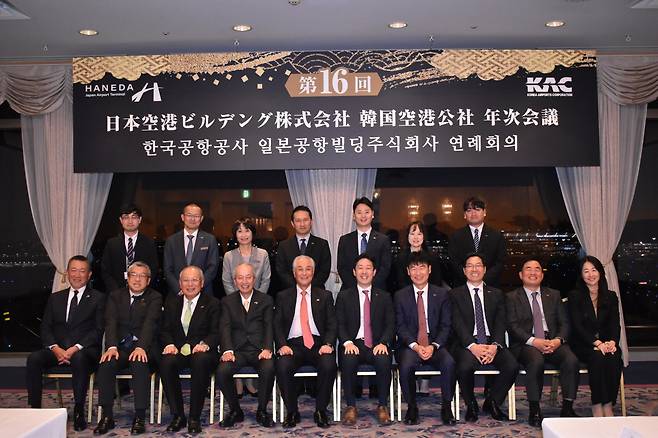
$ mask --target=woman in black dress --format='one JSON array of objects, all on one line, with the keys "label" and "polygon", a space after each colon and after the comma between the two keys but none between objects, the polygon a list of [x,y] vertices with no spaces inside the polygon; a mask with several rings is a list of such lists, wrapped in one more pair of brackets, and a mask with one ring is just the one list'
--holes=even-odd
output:
[{"label": "woman in black dress", "polygon": [[402,248],[396,259],[395,266],[396,282],[397,290],[412,284],[411,280],[407,272],[407,262],[412,252],[424,251],[430,256],[431,268],[429,283],[433,284],[437,286],[442,286],[441,267],[437,259],[429,251],[425,239],[426,234],[424,224],[420,221],[414,221],[407,226],[406,233],[408,245]]},{"label": "woman in black dress", "polygon": [[569,341],[572,349],[580,361],[587,364],[591,394],[593,416],[613,416],[613,409],[619,388],[622,365],[621,353],[618,347],[620,335],[620,320],[617,294],[609,290],[601,261],[592,256],[586,256],[581,264],[581,275],[577,282],[576,289],[570,292],[568,303],[572,326],[572,333]]}]

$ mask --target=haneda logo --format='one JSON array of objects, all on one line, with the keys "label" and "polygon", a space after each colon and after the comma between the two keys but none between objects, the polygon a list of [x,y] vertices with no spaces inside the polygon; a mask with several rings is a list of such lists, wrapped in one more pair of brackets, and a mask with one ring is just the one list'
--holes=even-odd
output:
[{"label": "haneda logo", "polygon": [[558,80],[554,77],[527,77],[526,82],[527,96],[573,96],[573,90],[571,85],[572,81],[572,77],[563,77]]},{"label": "haneda logo", "polygon": [[143,95],[147,92],[152,91],[153,99],[154,102],[159,102],[163,99],[161,99],[160,91],[161,87],[159,87],[157,82],[154,82],[152,87],[149,87],[148,81],[141,90],[133,95],[132,98],[132,102],[140,102]]}]

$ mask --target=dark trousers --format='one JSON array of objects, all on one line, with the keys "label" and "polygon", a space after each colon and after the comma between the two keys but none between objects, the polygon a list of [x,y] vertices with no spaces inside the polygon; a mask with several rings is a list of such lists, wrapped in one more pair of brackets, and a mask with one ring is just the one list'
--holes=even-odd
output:
[{"label": "dark trousers", "polygon": [[196,353],[185,356],[180,354],[172,355],[162,355],[159,365],[162,380],[166,396],[171,406],[171,410],[174,415],[184,416],[184,411],[181,384],[180,382],[179,373],[184,370],[189,368],[191,371],[191,388],[189,418],[195,420],[199,420],[205,399],[206,393],[209,386],[211,373],[216,369],[218,361],[218,353],[209,351],[208,352]]},{"label": "dark trousers", "polygon": [[114,399],[116,376],[119,372],[126,369],[132,376],[132,381],[131,383],[134,395],[134,409],[146,409],[148,405],[150,381],[150,364],[137,361],[128,361],[130,351],[119,349],[119,359],[114,359],[100,364],[97,375],[97,379],[99,390],[99,403],[105,411],[113,405]]},{"label": "dark trousers", "polygon": [[330,400],[333,385],[337,370],[335,353],[319,355],[319,349],[322,345],[319,337],[314,336],[315,343],[311,349],[306,348],[301,337],[288,340],[288,344],[293,351],[293,356],[279,356],[276,361],[276,373],[280,390],[288,413],[297,412],[297,388],[294,381],[294,375],[297,369],[305,365],[309,365],[315,367],[318,373],[317,386],[316,409],[322,411],[326,410]]},{"label": "dark trousers", "polygon": [[391,351],[387,354],[374,355],[371,348],[366,347],[363,340],[358,339],[353,342],[359,350],[359,354],[344,354],[344,346],[339,346],[339,360],[344,392],[347,406],[355,406],[356,400],[354,389],[357,379],[357,373],[359,365],[364,364],[368,364],[374,366],[376,373],[376,382],[378,393],[379,405],[386,406],[388,401],[388,397],[391,379],[391,366],[392,362]]},{"label": "dark trousers", "polygon": [[592,404],[599,404],[616,403],[617,396],[619,389],[622,365],[621,353],[619,347],[614,354],[609,354],[603,355],[599,350],[595,351],[591,348],[583,351],[575,351],[581,362],[587,363],[589,381],[589,385],[591,390],[591,400]]},{"label": "dark trousers", "polygon": [[[490,393],[489,397],[495,401],[498,405],[502,405],[507,395],[507,392],[514,382],[519,370],[519,365],[509,350],[505,349],[499,349],[491,365],[501,373],[493,377],[490,384]],[[477,359],[467,348],[457,348],[453,351],[453,355],[456,362],[456,373],[465,403],[469,404],[475,400],[474,393],[474,372],[485,367]]]},{"label": "dark trousers", "polygon": [[454,395],[456,383],[455,372],[455,364],[454,360],[448,351],[443,347],[438,350],[435,350],[433,355],[426,361],[421,360],[420,356],[414,351],[407,347],[402,347],[399,351],[399,363],[400,383],[404,399],[410,407],[416,407],[415,372],[421,365],[429,365],[437,369],[441,372],[441,386],[442,398],[444,405],[449,404],[452,400]]},{"label": "dark trousers", "polygon": [[219,369],[219,378],[220,388],[226,399],[231,411],[239,411],[240,407],[234,380],[233,375],[243,367],[248,366],[255,368],[259,376],[258,381],[258,409],[266,412],[269,399],[271,395],[273,387],[275,374],[275,358],[259,360],[258,357],[260,351],[254,350],[249,351],[234,351],[235,362],[220,362]]},{"label": "dark trousers", "polygon": [[[31,408],[41,408],[42,388],[42,375],[45,370],[53,367],[58,366],[56,357],[54,353],[48,349],[41,349],[30,354],[27,360],[26,371],[26,384],[28,392],[28,403]],[[98,350],[94,348],[85,348],[72,356],[71,361],[72,382],[75,404],[83,408],[86,398],[90,374],[94,372],[98,364],[99,356]]]},{"label": "dark trousers", "polygon": [[560,380],[563,397],[562,399],[575,400],[576,396],[579,376],[579,361],[571,350],[568,345],[561,345],[553,354],[543,354],[534,347],[526,345],[522,345],[518,353],[517,361],[525,368],[527,374],[526,385],[527,398],[531,402],[537,402],[540,400],[543,387],[544,377],[544,363],[548,362],[559,368],[560,373]]}]

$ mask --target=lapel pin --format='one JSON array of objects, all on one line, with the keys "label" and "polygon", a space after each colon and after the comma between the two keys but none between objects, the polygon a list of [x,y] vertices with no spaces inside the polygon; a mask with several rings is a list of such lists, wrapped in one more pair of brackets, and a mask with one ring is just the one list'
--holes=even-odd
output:
[{"label": "lapel pin", "polygon": [[259,303],[255,301],[254,302],[253,304],[256,305]]},{"label": "lapel pin", "polygon": [[316,298],[316,302],[319,302],[320,301],[319,298]]}]

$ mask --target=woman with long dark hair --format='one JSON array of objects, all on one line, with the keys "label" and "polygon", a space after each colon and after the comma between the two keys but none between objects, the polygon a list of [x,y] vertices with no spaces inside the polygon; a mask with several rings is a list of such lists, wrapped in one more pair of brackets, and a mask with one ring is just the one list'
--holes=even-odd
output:
[{"label": "woman with long dark hair", "polygon": [[428,251],[426,240],[426,233],[424,225],[421,221],[414,221],[409,224],[406,229],[407,246],[403,247],[397,257],[395,265],[397,289],[412,284],[407,272],[407,262],[412,252],[416,252],[423,251],[430,256],[431,264],[431,271],[429,281],[430,283],[438,286],[442,286],[442,281],[441,268],[436,258]]}]

